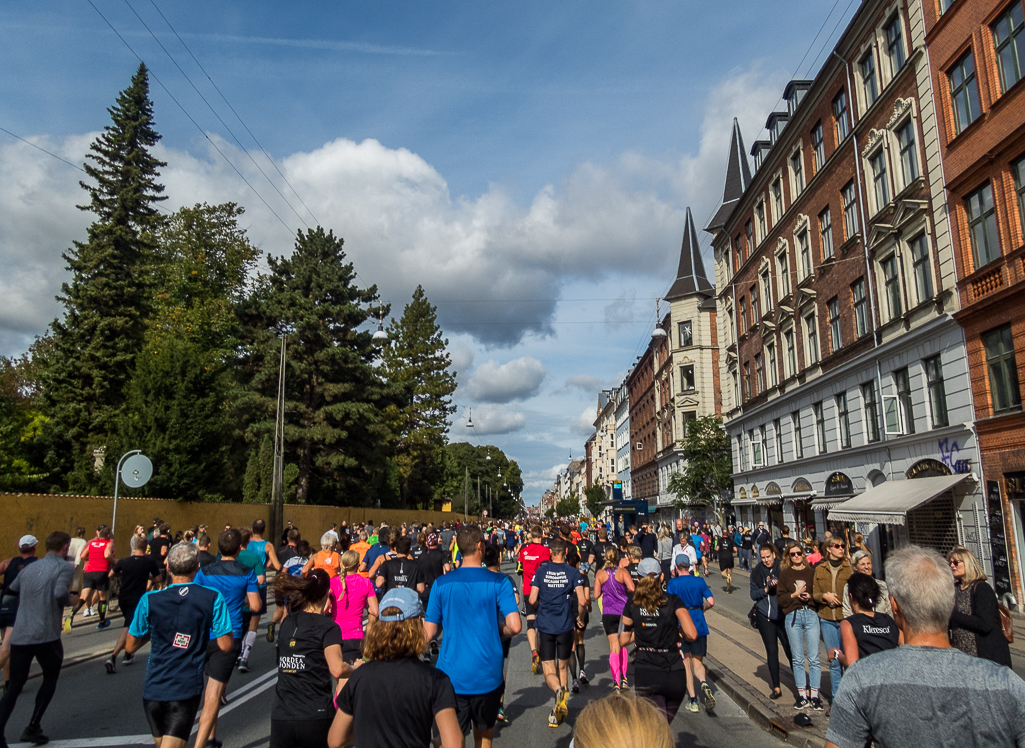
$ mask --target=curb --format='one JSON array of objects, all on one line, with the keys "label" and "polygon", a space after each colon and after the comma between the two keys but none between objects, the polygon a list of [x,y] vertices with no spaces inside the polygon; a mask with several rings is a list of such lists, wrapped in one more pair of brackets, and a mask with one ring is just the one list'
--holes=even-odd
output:
[{"label": "curb", "polygon": [[[791,717],[782,717],[775,709],[769,699],[737,676],[712,656],[707,655],[705,659],[709,677],[715,685],[731,697],[759,727],[785,742],[805,748],[821,748],[825,741],[825,727],[813,716],[814,725],[804,728],[797,726]],[[828,723],[823,714],[822,721]]]}]

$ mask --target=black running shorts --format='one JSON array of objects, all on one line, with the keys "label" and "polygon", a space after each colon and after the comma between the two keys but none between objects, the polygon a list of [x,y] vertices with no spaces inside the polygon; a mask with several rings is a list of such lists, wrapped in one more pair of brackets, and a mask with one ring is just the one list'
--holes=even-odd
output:
[{"label": "black running shorts", "polygon": [[695,656],[705,657],[707,653],[707,636],[698,636],[693,642],[689,642],[684,639],[680,641],[679,649],[683,653],[689,653]]},{"label": "black running shorts", "polygon": [[118,596],[118,604],[123,616],[124,628],[128,628],[132,623],[137,606],[141,600],[141,596],[131,595],[126,597],[122,596]]},{"label": "black running shorts", "polygon": [[539,657],[542,662],[560,660],[568,660],[571,655],[574,638],[574,630],[559,634],[549,634],[537,631]]},{"label": "black running shorts", "polygon": [[107,572],[103,571],[85,572],[83,576],[83,589],[93,588],[99,591],[108,591],[110,587],[110,579]]},{"label": "black running shorts", "polygon": [[227,684],[233,671],[241,649],[241,639],[235,638],[231,650],[224,652],[218,647],[216,639],[211,639],[208,644],[206,657],[207,657],[205,672],[208,677],[221,683]]},{"label": "black running shorts", "polygon": [[344,663],[351,664],[362,658],[364,639],[343,639],[342,644],[342,655]]},{"label": "black running shorts", "polygon": [[529,595],[525,599],[524,604],[527,617],[536,616],[538,612],[538,604],[530,604]]},{"label": "black running shorts", "polygon": [[271,718],[270,743],[270,748],[320,748],[327,745],[328,734],[333,721],[333,717],[329,718],[302,720],[280,720]]},{"label": "black running shorts", "polygon": [[606,636],[618,635],[621,619],[621,615],[602,614],[602,625]]},{"label": "black running shorts", "polygon": [[150,726],[152,737],[157,738],[168,736],[185,741],[189,740],[196,715],[202,702],[202,693],[186,700],[174,701],[156,701],[144,700],[144,710]]},{"label": "black running shorts", "polygon": [[504,684],[490,693],[478,695],[466,695],[456,694],[456,707],[457,715],[461,729],[464,735],[470,734],[473,729],[484,731],[492,729],[496,723],[504,688]]}]

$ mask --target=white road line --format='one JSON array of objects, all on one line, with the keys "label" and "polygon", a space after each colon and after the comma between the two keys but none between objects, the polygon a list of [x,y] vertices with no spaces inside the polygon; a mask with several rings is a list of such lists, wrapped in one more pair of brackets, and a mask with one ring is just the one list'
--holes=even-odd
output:
[{"label": "white road line", "polygon": [[229,702],[229,704],[234,697],[240,696],[244,693],[277,674],[276,668],[252,680],[234,691],[227,694]]}]

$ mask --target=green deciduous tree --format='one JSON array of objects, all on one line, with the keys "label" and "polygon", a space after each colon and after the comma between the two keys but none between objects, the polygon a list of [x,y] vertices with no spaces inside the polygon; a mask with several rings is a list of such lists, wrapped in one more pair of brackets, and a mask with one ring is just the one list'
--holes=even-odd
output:
[{"label": "green deciduous tree", "polygon": [[398,410],[397,437],[395,455],[403,507],[428,508],[432,505],[437,484],[443,479],[445,470],[443,452],[449,425],[448,418],[456,411],[450,399],[456,388],[455,376],[451,370],[451,359],[446,349],[448,342],[443,336],[437,323],[436,308],[430,304],[422,286],[418,286],[400,318],[392,322],[388,327],[389,344],[381,351],[386,379],[401,390],[402,404]]},{"label": "green deciduous tree", "polygon": [[[520,512],[517,497],[521,494],[523,486],[521,471],[516,461],[510,459],[499,449],[492,445],[478,447],[464,442],[446,444],[445,451],[445,468],[444,479],[438,488],[436,498],[452,500],[452,511],[462,513],[464,504],[464,478],[469,475],[467,514],[477,514],[483,509],[489,509],[489,503],[486,498],[489,487],[492,497],[490,508],[493,516],[500,518],[513,518]],[[478,484],[480,488],[480,504],[477,499]]]},{"label": "green deciduous tree", "polygon": [[581,507],[580,503],[580,499],[578,495],[574,493],[557,502],[555,509],[556,514],[560,517],[568,517],[578,515]]},{"label": "green deciduous tree", "polygon": [[50,485],[49,474],[43,464],[45,449],[42,434],[46,421],[39,408],[39,380],[40,353],[49,343],[48,337],[36,340],[30,352],[18,358],[0,357],[0,490],[17,491],[47,491]]},{"label": "green deciduous tree", "polygon": [[297,464],[296,502],[352,505],[391,504],[392,497],[372,493],[386,490],[393,436],[400,400],[394,387],[384,381],[374,363],[379,354],[368,331],[361,329],[377,296],[376,286],[363,290],[356,285],[353,264],[346,262],[342,240],[320,227],[299,233],[291,257],[268,257],[269,273],[260,278],[256,291],[246,303],[244,319],[250,340],[242,362],[248,390],[239,403],[252,441],[273,433],[279,368],[280,337],[287,334],[285,429],[286,461]]},{"label": "green deciduous tree", "polygon": [[587,508],[593,517],[598,518],[605,509],[604,502],[608,500],[605,488],[599,485],[592,485],[584,490],[585,502]]},{"label": "green deciduous tree", "polygon": [[681,508],[696,506],[707,506],[713,509],[718,520],[725,526],[724,509],[733,486],[732,475],[732,458],[729,438],[722,426],[722,419],[714,416],[705,416],[688,422],[683,445],[683,466],[681,471],[672,475],[668,484],[668,491],[677,497],[674,506]]},{"label": "green deciduous tree", "polygon": [[80,183],[90,196],[89,204],[80,208],[95,214],[85,242],[77,242],[64,255],[72,280],[62,285],[60,300],[65,308],[64,317],[52,323],[53,347],[44,375],[44,397],[54,443],[48,456],[49,465],[70,478],[72,487],[83,491],[96,488],[92,468],[92,449],[105,446],[116,430],[125,400],[125,390],[142,344],[150,304],[149,269],[155,260],[155,233],[162,222],[155,205],[162,200],[163,186],[157,183],[158,169],[165,165],[150,153],[160,138],[154,127],[146,67],[141,64],[129,85],[109,110],[112,121],[92,144],[84,168],[91,181]]}]

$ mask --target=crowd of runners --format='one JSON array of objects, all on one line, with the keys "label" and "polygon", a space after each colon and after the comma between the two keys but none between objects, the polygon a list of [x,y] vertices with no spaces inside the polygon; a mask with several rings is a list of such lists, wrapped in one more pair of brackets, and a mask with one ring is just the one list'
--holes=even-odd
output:
[{"label": "crowd of runners", "polygon": [[[798,687],[796,709],[822,708],[818,690],[818,626],[812,643],[809,615],[836,624],[836,637],[828,640],[834,702],[843,668],[903,642],[869,564],[838,537],[825,538],[827,557],[816,566],[786,532],[774,542],[768,530],[685,524],[627,527],[614,537],[609,527],[578,521],[386,527],[334,525],[310,539],[290,523],[279,538],[267,538],[265,521],[212,533],[203,525],[172,535],[167,524],[156,518],[151,528],[136,527],[128,556],[119,557],[105,525],[88,541],[83,530],[50,533],[39,558],[36,538],[28,534],[19,540],[19,555],[0,563],[3,585],[0,622],[5,689],[0,705],[0,748],[7,748],[3,732],[35,659],[44,676],[22,742],[46,743],[41,720],[56,689],[63,656],[61,633],[71,631],[76,617],[95,618],[99,630],[111,626],[108,605],[116,603],[123,617],[123,630],[103,666],[112,677],[150,643],[142,692],[144,712],[159,748],[185,748],[198,718],[195,747],[221,747],[217,719],[234,671],[249,672],[249,655],[259,635],[276,644],[278,673],[271,715],[270,745],[275,748],[317,746],[460,746],[469,734],[478,748],[491,745],[496,724],[509,721],[504,705],[511,640],[525,629],[532,671],[551,695],[547,726],[558,731],[568,715],[571,700],[606,664],[587,660],[585,633],[593,618],[607,638],[614,699],[632,690],[652,702],[668,725],[680,709],[714,711],[716,701],[704,667],[709,631],[704,615],[716,602],[707,581],[712,556],[731,593],[735,553],[757,548],[761,561],[751,574],[752,620],[762,634],[773,682],[772,698],[779,698],[777,639],[792,662]],[[962,548],[951,559],[976,574]]]}]

